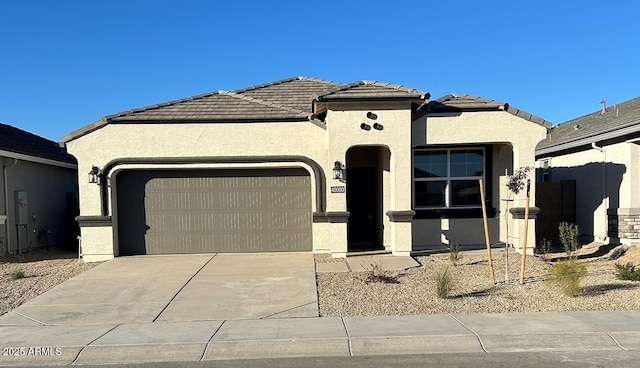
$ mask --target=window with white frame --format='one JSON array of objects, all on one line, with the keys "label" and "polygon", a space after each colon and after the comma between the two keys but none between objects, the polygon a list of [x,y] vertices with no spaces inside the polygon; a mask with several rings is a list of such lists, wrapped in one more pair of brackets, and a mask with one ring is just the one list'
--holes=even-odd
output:
[{"label": "window with white frame", "polygon": [[481,206],[480,188],[478,179],[484,179],[485,171],[485,148],[477,148],[454,148],[418,149],[414,150],[414,188],[413,192],[414,208],[419,209],[446,208],[473,208]]}]

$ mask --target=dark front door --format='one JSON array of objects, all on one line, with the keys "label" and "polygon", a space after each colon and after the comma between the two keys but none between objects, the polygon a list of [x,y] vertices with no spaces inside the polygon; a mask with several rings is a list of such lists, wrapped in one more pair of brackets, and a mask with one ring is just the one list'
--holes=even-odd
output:
[{"label": "dark front door", "polygon": [[374,250],[381,248],[378,239],[377,219],[378,219],[377,209],[376,182],[376,170],[373,168],[348,168],[346,173],[347,179],[347,209],[351,214],[348,221],[348,251]]}]

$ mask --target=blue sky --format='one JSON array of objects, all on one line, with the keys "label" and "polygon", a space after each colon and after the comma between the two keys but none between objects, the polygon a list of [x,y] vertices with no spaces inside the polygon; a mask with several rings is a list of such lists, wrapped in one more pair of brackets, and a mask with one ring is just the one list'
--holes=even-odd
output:
[{"label": "blue sky", "polygon": [[307,76],[346,83],[358,80],[378,80],[429,91],[433,98],[450,93],[466,93],[507,102],[556,124],[600,109],[599,100],[604,98],[609,105],[640,96],[640,2],[636,1],[435,1],[224,1],[186,0],[182,1],[144,0],[0,0],[0,121],[56,141],[66,134],[108,114],[211,91],[231,90],[294,76]]}]

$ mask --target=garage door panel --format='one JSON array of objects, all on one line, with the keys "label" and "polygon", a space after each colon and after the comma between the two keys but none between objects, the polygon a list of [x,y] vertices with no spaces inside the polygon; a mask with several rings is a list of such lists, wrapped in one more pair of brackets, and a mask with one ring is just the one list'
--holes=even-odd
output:
[{"label": "garage door panel", "polygon": [[[129,222],[119,221],[119,241],[121,254],[139,254],[141,249],[147,254],[226,252],[307,251],[312,250],[311,237],[311,187],[309,174],[303,170],[292,170],[273,169],[267,170],[181,171],[139,171],[117,176],[118,192],[118,208],[126,207],[127,201],[138,201],[141,196],[144,203],[139,213],[125,216]],[[143,247],[129,242],[129,234],[131,239],[143,239]]]}]

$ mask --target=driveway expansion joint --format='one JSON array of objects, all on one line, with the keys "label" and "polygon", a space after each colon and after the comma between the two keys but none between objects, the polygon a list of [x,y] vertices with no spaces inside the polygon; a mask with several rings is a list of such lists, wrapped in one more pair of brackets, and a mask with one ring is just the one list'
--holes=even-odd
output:
[{"label": "driveway expansion joint", "polygon": [[165,311],[177,297],[192,280],[216,257],[217,253],[216,253],[211,256],[207,262],[203,265],[186,281],[169,301],[165,306],[151,322],[155,323]]}]

